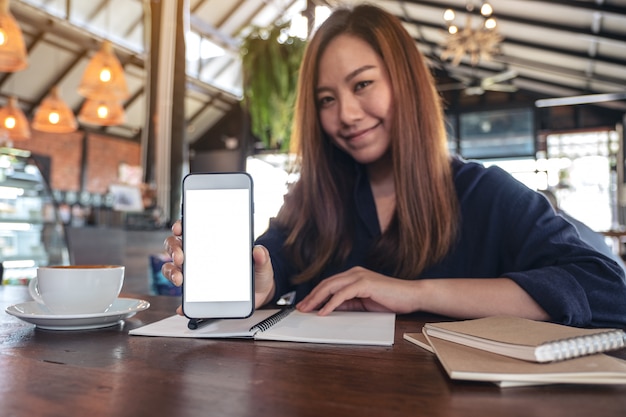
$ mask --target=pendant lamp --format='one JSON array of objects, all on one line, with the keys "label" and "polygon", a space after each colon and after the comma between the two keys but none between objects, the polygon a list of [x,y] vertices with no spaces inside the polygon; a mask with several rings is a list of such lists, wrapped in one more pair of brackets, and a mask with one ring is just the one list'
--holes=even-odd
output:
[{"label": "pendant lamp", "polygon": [[100,100],[123,100],[128,98],[129,94],[122,66],[113,51],[112,44],[106,39],[102,44],[101,48],[93,57],[86,67],[84,74],[78,89],[79,94],[89,99]]},{"label": "pendant lamp", "polygon": [[72,111],[61,98],[59,92],[59,88],[55,85],[51,90],[49,94],[42,102],[35,114],[33,120],[32,127],[37,130],[52,133],[69,133],[74,132],[77,128],[77,121]]},{"label": "pendant lamp", "polygon": [[0,72],[15,72],[26,68],[28,64],[27,59],[27,55],[22,32],[18,24],[9,9],[9,0],[0,0]]},{"label": "pendant lamp", "polygon": [[103,126],[113,126],[122,124],[125,120],[125,113],[121,104],[116,100],[109,100],[89,99],[88,97],[85,101],[79,113],[78,118],[81,123]]},{"label": "pendant lamp", "polygon": [[4,130],[7,134],[10,140],[22,140],[29,139],[31,135],[29,124],[22,110],[18,107],[17,98],[12,96],[5,107],[0,108],[0,130]]}]

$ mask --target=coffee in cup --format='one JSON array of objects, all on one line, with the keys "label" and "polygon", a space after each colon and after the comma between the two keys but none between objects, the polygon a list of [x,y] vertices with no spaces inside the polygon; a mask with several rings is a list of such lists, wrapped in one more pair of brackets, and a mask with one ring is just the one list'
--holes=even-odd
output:
[{"label": "coffee in cup", "polygon": [[124,276],[124,266],[114,265],[73,265],[71,266],[54,266],[38,267],[37,275],[29,284],[29,292],[32,298],[52,313],[65,315],[105,313],[117,298],[122,288]]}]

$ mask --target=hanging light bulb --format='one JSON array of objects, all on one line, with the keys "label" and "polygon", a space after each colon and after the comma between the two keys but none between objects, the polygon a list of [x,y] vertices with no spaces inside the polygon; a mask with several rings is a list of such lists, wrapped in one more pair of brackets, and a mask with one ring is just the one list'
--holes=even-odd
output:
[{"label": "hanging light bulb", "polygon": [[105,66],[105,67],[102,68],[99,75],[99,78],[102,83],[107,83],[111,81],[112,77],[111,71],[110,68]]},{"label": "hanging light bulb", "polygon": [[445,21],[450,23],[451,22],[455,19],[455,14],[454,10],[450,9],[446,9],[444,12],[443,18]]},{"label": "hanging light bulb", "polygon": [[493,18],[489,18],[485,20],[484,25],[485,29],[490,30],[492,30],[496,28],[497,24],[496,20]]},{"label": "hanging light bulb", "polygon": [[122,66],[113,51],[112,44],[106,39],[102,44],[101,48],[93,57],[87,66],[78,89],[79,94],[89,99],[98,100],[123,100],[128,98],[129,94]]},{"label": "hanging light bulb", "polygon": [[74,132],[77,128],[77,121],[72,111],[61,98],[59,92],[59,88],[55,85],[51,90],[49,94],[42,102],[35,114],[33,120],[32,127],[37,130],[45,132],[56,133],[69,133]]},{"label": "hanging light bulb", "polygon": [[9,9],[9,0],[0,0],[0,72],[13,72],[21,70],[28,66],[27,55],[23,37],[20,27],[11,13]]},{"label": "hanging light bulb", "polygon": [[31,135],[29,124],[22,110],[19,108],[16,97],[10,97],[6,106],[0,109],[0,130],[4,130],[7,134],[9,139],[14,140],[22,140],[29,139]]},{"label": "hanging light bulb", "polygon": [[480,12],[483,17],[490,17],[493,12],[493,8],[492,7],[489,3],[485,2],[481,5],[481,9]]},{"label": "hanging light bulb", "polygon": [[86,99],[79,113],[78,118],[80,122],[88,124],[103,126],[113,126],[122,124],[125,120],[125,113],[121,104],[115,100],[102,100]]},{"label": "hanging light bulb", "polygon": [[448,31],[450,34],[454,34],[458,32],[458,28],[453,22],[456,16],[454,11],[451,9],[446,9],[443,16],[445,22],[447,23],[448,27]]}]

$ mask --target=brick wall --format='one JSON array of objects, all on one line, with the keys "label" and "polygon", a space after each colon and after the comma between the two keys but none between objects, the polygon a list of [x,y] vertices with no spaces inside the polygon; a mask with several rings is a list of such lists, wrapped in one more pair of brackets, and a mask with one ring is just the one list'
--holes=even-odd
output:
[{"label": "brick wall", "polygon": [[[110,184],[117,182],[119,164],[124,163],[132,165],[139,165],[141,152],[139,144],[129,141],[92,133],[88,133],[86,141],[82,140],[85,132],[79,131],[69,134],[55,134],[40,132],[33,129],[32,136],[29,140],[15,142],[13,147],[30,151],[34,154],[50,158],[50,185],[52,189],[63,191],[84,191],[101,194],[107,193]],[[84,142],[87,146],[86,159],[84,166],[86,171],[84,190],[80,189],[83,165],[82,160]]]},{"label": "brick wall", "polygon": [[85,185],[85,190],[89,192],[103,194],[107,192],[110,184],[118,182],[119,165],[123,163],[131,165],[139,165],[141,156],[140,148],[139,144],[132,142],[94,134],[89,134],[87,144],[87,179]]},{"label": "brick wall", "polygon": [[83,132],[76,132],[69,134],[53,134],[40,132],[32,130],[31,138],[27,140],[14,142],[13,147],[28,150],[37,155],[46,156],[51,158],[50,168],[50,182],[51,188],[66,191],[79,191],[80,187],[80,175]]}]

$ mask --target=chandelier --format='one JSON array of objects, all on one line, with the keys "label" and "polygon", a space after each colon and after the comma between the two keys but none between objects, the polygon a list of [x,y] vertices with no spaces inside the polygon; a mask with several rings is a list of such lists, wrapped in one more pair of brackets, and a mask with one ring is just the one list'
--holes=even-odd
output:
[{"label": "chandelier", "polygon": [[14,72],[19,71],[27,67],[27,54],[23,37],[22,32],[17,22],[11,13],[9,7],[9,0],[0,0],[0,72]]},{"label": "chandelier", "polygon": [[496,29],[497,23],[493,16],[493,10],[490,4],[486,2],[482,3],[480,9],[481,18],[474,22],[474,5],[472,1],[468,1],[466,5],[466,16],[465,25],[461,30],[454,22],[456,17],[453,9],[447,9],[444,13],[444,19],[447,25],[449,34],[445,42],[445,48],[441,54],[441,59],[446,60],[452,57],[452,65],[456,66],[460,63],[464,56],[468,55],[472,66],[476,65],[481,59],[487,60],[491,60],[493,56],[499,53],[499,46],[503,38]]},{"label": "chandelier", "polygon": [[5,107],[0,108],[0,132],[6,134],[9,140],[23,140],[31,138],[31,133],[28,121],[20,108],[16,97],[10,96]]},{"label": "chandelier", "polygon": [[78,116],[79,120],[83,123],[105,126],[114,126],[124,123],[125,113],[121,101],[128,98],[129,94],[122,66],[115,55],[110,41],[106,40],[102,43],[101,48],[93,57],[86,68],[77,92],[86,98]]},{"label": "chandelier", "polygon": [[90,99],[111,100],[122,100],[127,98],[129,94],[122,66],[114,53],[111,41],[105,40],[102,44],[100,49],[92,58],[86,68],[79,86],[78,91],[82,96]]},{"label": "chandelier", "polygon": [[124,123],[125,119],[125,113],[123,107],[120,102],[116,100],[91,99],[87,98],[85,101],[78,115],[78,119],[82,123],[101,126],[116,126]]},{"label": "chandelier", "polygon": [[54,86],[47,97],[43,101],[35,113],[33,120],[32,127],[36,130],[53,133],[70,133],[77,130],[77,121],[72,111],[65,102],[61,99],[58,86]]}]

